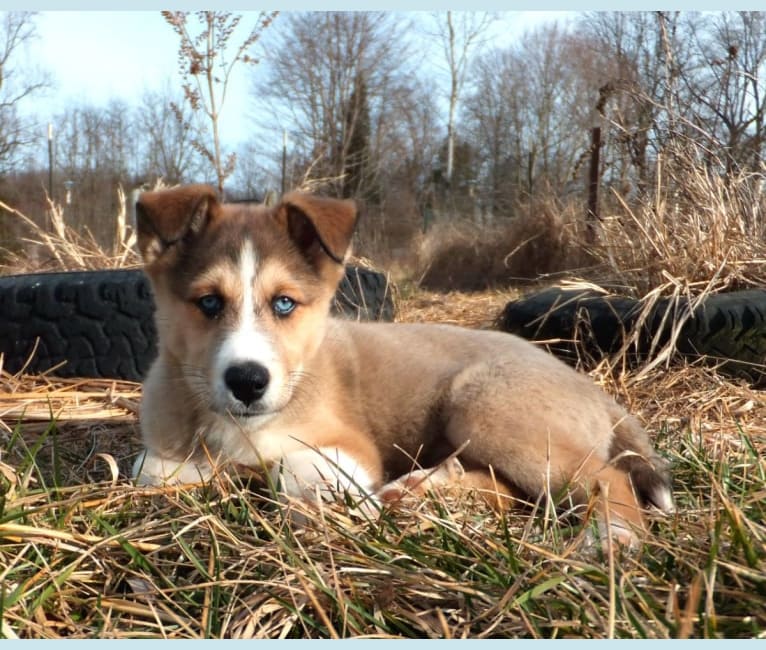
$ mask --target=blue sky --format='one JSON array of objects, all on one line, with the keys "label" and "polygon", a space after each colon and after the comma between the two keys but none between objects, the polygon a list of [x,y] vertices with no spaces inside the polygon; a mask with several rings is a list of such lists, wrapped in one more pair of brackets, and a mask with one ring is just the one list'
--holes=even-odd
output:
[{"label": "blue sky", "polygon": [[[71,103],[106,104],[112,97],[130,101],[141,96],[145,89],[159,89],[167,79],[177,85],[179,79],[176,66],[177,38],[158,11],[55,11],[40,13],[37,22],[40,39],[33,45],[32,58],[41,66],[50,71],[56,84],[56,89],[42,106],[41,117],[45,122]],[[236,143],[242,130],[248,127],[247,111],[249,82],[243,67],[233,79],[223,110],[223,138],[230,143]],[[507,13],[502,32],[507,39],[528,27],[560,14],[528,11]],[[251,25],[246,11],[241,25]],[[250,12],[254,20],[258,12]]]},{"label": "blue sky", "polygon": [[[39,40],[35,47],[35,55],[41,67],[50,71],[57,87],[51,96],[48,119],[68,105],[74,103],[104,104],[114,97],[130,101],[140,97],[145,90],[159,90],[166,80],[178,86],[177,59],[178,39],[158,11],[58,11],[41,13],[37,20]],[[247,100],[247,82],[243,75],[237,75],[232,83],[231,93],[224,107],[225,114],[238,112]],[[226,133],[227,140],[235,136],[231,133]]]}]

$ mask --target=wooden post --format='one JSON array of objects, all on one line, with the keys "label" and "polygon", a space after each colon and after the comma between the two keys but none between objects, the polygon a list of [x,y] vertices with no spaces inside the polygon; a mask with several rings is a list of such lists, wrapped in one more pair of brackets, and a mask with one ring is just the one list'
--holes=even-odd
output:
[{"label": "wooden post", "polygon": [[592,129],[592,138],[589,177],[588,196],[587,231],[588,241],[592,243],[595,239],[595,231],[596,223],[599,219],[599,204],[598,200],[600,179],[600,172],[599,165],[601,141],[601,130],[599,126]]}]

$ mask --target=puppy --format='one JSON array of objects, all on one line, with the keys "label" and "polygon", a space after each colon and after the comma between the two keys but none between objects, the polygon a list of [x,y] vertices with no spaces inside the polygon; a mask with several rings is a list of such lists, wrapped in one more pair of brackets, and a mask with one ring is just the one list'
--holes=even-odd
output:
[{"label": "puppy", "polygon": [[194,185],[142,194],[137,205],[138,243],[155,296],[159,354],[144,383],[140,420],[145,449],[134,471],[140,483],[191,482],[207,479],[219,464],[230,463],[268,470],[284,495],[314,500],[345,494],[361,501],[393,501],[409,490],[420,491],[454,483],[488,492],[500,508],[517,496],[554,496],[568,490],[571,498],[583,504],[597,491],[601,524],[622,543],[634,543],[645,526],[641,510],[650,505],[669,512],[673,507],[668,474],[641,424],[587,378],[534,345],[511,334],[423,324],[360,323],[329,317],[329,306],[343,273],[357,216],[355,203],[290,192],[274,207],[220,203],[210,186]]}]

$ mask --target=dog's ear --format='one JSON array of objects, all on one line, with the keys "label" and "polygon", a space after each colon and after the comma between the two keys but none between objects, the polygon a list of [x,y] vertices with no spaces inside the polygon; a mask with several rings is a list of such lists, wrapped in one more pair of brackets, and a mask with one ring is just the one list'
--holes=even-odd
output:
[{"label": "dog's ear", "polygon": [[310,262],[317,268],[327,258],[342,266],[350,249],[351,241],[358,215],[358,209],[354,200],[343,200],[320,197],[296,192],[285,195],[276,212],[277,219],[286,230],[291,240]]},{"label": "dog's ear", "polygon": [[157,261],[168,249],[199,234],[209,222],[219,214],[220,208],[215,190],[211,186],[199,184],[141,193],[136,205],[137,237],[139,250],[146,265],[150,265]]}]

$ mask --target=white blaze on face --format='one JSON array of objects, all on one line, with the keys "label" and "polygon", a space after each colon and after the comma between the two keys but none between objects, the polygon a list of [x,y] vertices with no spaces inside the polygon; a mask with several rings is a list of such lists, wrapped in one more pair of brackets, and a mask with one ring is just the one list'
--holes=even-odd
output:
[{"label": "white blaze on face", "polygon": [[212,365],[214,392],[216,404],[222,410],[237,410],[237,401],[226,386],[224,375],[230,367],[249,362],[260,364],[268,370],[270,378],[269,385],[263,397],[259,400],[261,413],[267,413],[277,406],[279,398],[285,379],[285,373],[269,332],[262,325],[256,312],[255,278],[258,259],[251,242],[247,240],[243,245],[239,260],[239,283],[241,288],[239,303],[233,306],[237,316],[235,329],[225,333]]}]

